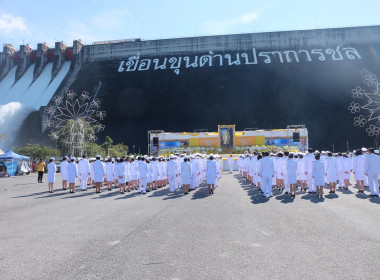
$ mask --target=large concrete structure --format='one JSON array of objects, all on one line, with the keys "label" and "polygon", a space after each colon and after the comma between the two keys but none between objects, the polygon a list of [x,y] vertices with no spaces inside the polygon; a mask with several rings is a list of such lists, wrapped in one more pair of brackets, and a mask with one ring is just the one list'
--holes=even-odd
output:
[{"label": "large concrete structure", "polygon": [[[305,124],[309,131],[309,145],[320,148],[345,150],[348,142],[350,148],[364,145],[373,146],[379,133],[378,116],[378,86],[376,76],[379,72],[380,38],[380,26],[298,31],[259,33],[144,41],[140,39],[108,42],[100,42],[85,46],[76,40],[71,48],[59,44],[55,45],[52,78],[56,76],[66,60],[71,60],[70,69],[53,95],[64,100],[67,89],[77,92],[87,91],[102,102],[100,110],[106,111],[106,118],[100,121],[105,127],[100,132],[99,138],[109,135],[117,141],[146,149],[146,131],[159,128],[168,131],[189,131],[201,128],[212,130],[219,124],[236,124],[238,130],[247,127],[270,128],[286,127],[291,124]],[[48,104],[49,114],[34,114],[38,121],[30,116],[27,121],[41,124],[40,130],[47,132],[51,127],[46,126],[58,106],[52,98]],[[4,52],[0,54],[0,78],[5,77],[16,63],[8,48],[4,46]],[[20,47],[21,58],[17,63],[16,82],[33,62],[25,62],[24,49]],[[34,78],[43,68],[46,58],[42,58],[43,45],[38,47]],[[22,139],[33,137],[28,129],[22,129]]]}]

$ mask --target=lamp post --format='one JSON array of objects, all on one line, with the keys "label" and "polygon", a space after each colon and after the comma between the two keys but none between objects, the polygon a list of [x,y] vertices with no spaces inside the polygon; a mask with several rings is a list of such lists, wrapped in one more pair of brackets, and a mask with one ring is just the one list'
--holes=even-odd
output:
[{"label": "lamp post", "polygon": [[131,146],[133,147],[133,156],[134,154],[135,145]]}]

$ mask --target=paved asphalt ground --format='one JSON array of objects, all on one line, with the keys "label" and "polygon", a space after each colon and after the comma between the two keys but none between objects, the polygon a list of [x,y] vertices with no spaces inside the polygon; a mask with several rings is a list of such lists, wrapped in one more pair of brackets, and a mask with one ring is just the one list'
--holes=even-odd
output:
[{"label": "paved asphalt ground", "polygon": [[78,191],[74,194],[59,190],[60,178],[58,174],[55,193],[49,195],[47,183],[37,184],[36,175],[0,179],[0,279],[346,279],[380,279],[380,198],[371,198],[367,195],[355,195],[356,190],[351,186],[351,192],[338,191],[336,195],[327,195],[323,200],[299,191],[294,201],[276,190],[272,199],[262,198],[256,190],[235,173],[226,173],[222,178],[214,195],[209,196],[205,186],[185,196],[180,192],[170,196],[167,188],[142,196],[134,192],[121,195],[117,189],[96,194],[92,188],[85,192]]}]

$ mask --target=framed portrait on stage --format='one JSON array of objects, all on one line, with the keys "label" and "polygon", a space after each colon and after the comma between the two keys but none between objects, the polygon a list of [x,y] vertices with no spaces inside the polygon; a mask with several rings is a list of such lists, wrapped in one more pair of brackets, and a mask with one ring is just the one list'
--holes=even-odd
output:
[{"label": "framed portrait on stage", "polygon": [[218,125],[219,142],[219,146],[222,148],[234,148],[235,144],[235,125]]}]

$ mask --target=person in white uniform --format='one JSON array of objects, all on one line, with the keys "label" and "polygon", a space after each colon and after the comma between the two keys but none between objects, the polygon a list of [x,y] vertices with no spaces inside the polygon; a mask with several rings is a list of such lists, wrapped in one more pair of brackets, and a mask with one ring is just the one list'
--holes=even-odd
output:
[{"label": "person in white uniform", "polygon": [[[306,180],[305,169],[305,165],[304,154],[302,153],[297,153],[299,154],[294,156],[295,160],[297,160],[297,183],[300,187],[300,190],[306,190]],[[297,159],[298,156],[298,161]]]},{"label": "person in white uniform", "polygon": [[365,158],[362,154],[362,151],[360,150],[356,150],[354,154],[355,154],[355,157],[353,159],[353,168],[352,166],[354,176],[358,190],[357,193],[363,193],[364,195],[364,172]]},{"label": "person in white uniform", "polygon": [[76,159],[75,157],[71,157],[71,161],[68,165],[68,180],[70,191],[70,193],[74,193],[75,191],[76,178],[78,177],[78,173],[79,174],[77,165],[75,161]]},{"label": "person in white uniform", "polygon": [[341,177],[343,181],[345,190],[348,190],[350,177],[352,170],[352,163],[350,159],[348,158],[348,154],[343,153],[342,156],[342,158],[340,162],[340,167]]},{"label": "person in white uniform", "polygon": [[184,192],[184,194],[188,194],[189,193],[192,175],[192,170],[191,165],[187,156],[186,157],[185,155],[184,160],[181,164],[181,170],[182,184]]},{"label": "person in white uniform", "polygon": [[54,157],[51,157],[47,166],[48,168],[48,181],[49,193],[53,193],[54,191],[53,189],[55,180],[56,170],[56,164],[54,162]]},{"label": "person in white uniform", "polygon": [[380,172],[380,157],[374,154],[374,149],[369,147],[368,151],[368,155],[365,159],[365,165],[364,167],[365,173],[368,177],[369,189],[371,193],[370,197],[371,196],[379,197],[379,188],[378,179]]},{"label": "person in white uniform", "polygon": [[66,156],[64,156],[60,166],[61,177],[62,181],[62,188],[63,190],[67,190],[68,172],[68,157]]},{"label": "person in white uniform", "polygon": [[146,194],[147,181],[148,171],[148,167],[146,161],[147,160],[143,157],[141,157],[138,166],[139,176],[140,174],[139,183],[139,187],[138,191],[141,195],[141,191],[144,194]]},{"label": "person in white uniform", "polygon": [[106,172],[106,178],[107,186],[109,191],[112,190],[112,186],[114,179],[114,163],[113,165],[111,158],[107,159],[105,164]]},{"label": "person in white uniform", "polygon": [[233,172],[234,163],[234,159],[232,155],[231,154],[228,160],[230,174],[231,173]]},{"label": "person in white uniform", "polygon": [[126,173],[127,165],[124,164],[124,160],[123,158],[119,158],[117,163],[116,166],[116,172],[118,180],[118,184],[120,189],[120,193],[123,194],[125,193],[126,189]]},{"label": "person in white uniform", "polygon": [[80,181],[80,185],[81,191],[85,191],[87,188],[87,181],[89,177],[91,174],[91,169],[89,161],[87,159],[86,155],[83,155],[81,160],[79,161],[78,165],[78,169]]},{"label": "person in white uniform", "polygon": [[170,155],[170,159],[168,163],[167,164],[167,173],[169,181],[169,192],[173,193],[175,192],[176,176],[178,176],[177,171],[177,164],[175,160],[174,155]]},{"label": "person in white uniform", "polygon": [[311,175],[314,181],[315,187],[316,185],[317,196],[320,198],[322,198],[323,194],[323,188],[325,184],[325,168],[324,164],[320,159],[320,155],[318,152],[315,156],[315,161],[312,162],[312,168]]},{"label": "person in white uniform", "polygon": [[274,176],[274,171],[275,173],[273,159],[269,157],[269,153],[267,152],[263,152],[263,157],[260,161],[260,167],[259,176],[261,176],[262,186],[263,196],[266,197],[269,195],[269,197],[272,197],[272,183]]},{"label": "person in white uniform", "polygon": [[101,192],[101,188],[103,184],[106,171],[104,164],[100,161],[101,157],[102,156],[98,155],[96,157],[96,161],[92,164],[94,173],[94,180],[96,189],[96,193],[100,193]]},{"label": "person in white uniform", "polygon": [[314,193],[316,192],[315,185],[313,182],[312,172],[313,166],[313,162],[315,159],[314,155],[313,154],[313,149],[309,148],[308,150],[308,154],[304,157],[305,163],[305,172],[308,190],[309,193]]},{"label": "person in white uniform", "polygon": [[328,152],[330,151],[326,152],[327,155],[324,161],[325,163],[325,175],[330,188],[330,192],[328,193],[332,193],[335,194],[335,191],[338,178],[338,173],[339,169],[337,159],[332,156],[332,152]]},{"label": "person in white uniform", "polygon": [[297,186],[296,188],[297,178],[297,161],[294,160],[294,156],[293,154],[289,154],[289,158],[286,163],[287,163],[287,167],[286,165],[287,171],[287,180],[290,186],[290,194],[292,198],[295,198],[296,192]]},{"label": "person in white uniform", "polygon": [[217,170],[216,163],[214,160],[214,158],[213,154],[210,154],[209,159],[206,163],[206,178],[209,191],[209,194],[213,194],[214,192],[217,174]]}]

